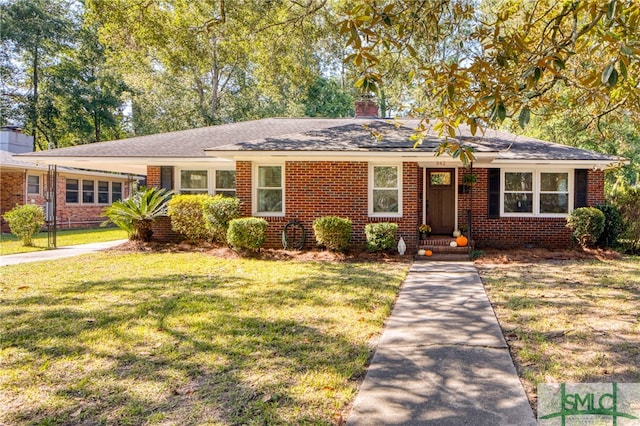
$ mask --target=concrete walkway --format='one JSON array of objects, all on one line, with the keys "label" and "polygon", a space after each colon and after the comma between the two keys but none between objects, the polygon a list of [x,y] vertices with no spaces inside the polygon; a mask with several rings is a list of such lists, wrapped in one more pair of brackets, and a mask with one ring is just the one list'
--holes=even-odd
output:
[{"label": "concrete walkway", "polygon": [[517,374],[493,310],[485,293],[475,266],[469,262],[417,262],[412,267],[389,319],[347,422],[350,426],[363,425],[536,425],[535,419]]},{"label": "concrete walkway", "polygon": [[96,252],[118,246],[126,242],[128,240],[117,240],[113,241],[78,245],[62,247],[50,250],[44,250],[33,252],[0,256],[0,266],[14,265],[16,264],[33,262],[45,260],[52,260]]}]

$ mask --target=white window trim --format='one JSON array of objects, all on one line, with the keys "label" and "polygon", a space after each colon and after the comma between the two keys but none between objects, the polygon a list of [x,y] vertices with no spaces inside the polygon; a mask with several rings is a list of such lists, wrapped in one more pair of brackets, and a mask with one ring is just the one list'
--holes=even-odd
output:
[{"label": "white window trim", "polygon": [[216,169],[212,169],[210,174],[212,175],[211,181],[212,185],[211,192],[212,190],[213,194],[217,194],[219,192],[217,191],[223,192],[227,192],[232,191],[237,194],[237,179],[236,182],[236,188],[217,188],[217,181],[216,172],[219,171],[232,171],[236,172],[234,168],[214,168]]},{"label": "white window trim", "polygon": [[[95,178],[82,178],[68,177],[65,182],[64,197],[66,205],[81,206],[110,206],[113,202],[113,183],[120,183],[121,187],[121,199],[125,199],[125,182],[118,180],[104,180],[97,177]],[[66,186],[68,180],[78,180],[78,202],[66,202],[66,195],[67,191]],[[109,203],[98,203],[98,181],[108,182],[109,186]],[[83,199],[83,186],[85,181],[94,181],[94,203],[84,202]]]},{"label": "white window trim", "polygon": [[[32,174],[27,174],[26,181],[26,191],[28,195],[42,195],[43,177],[42,175]],[[38,179],[38,192],[29,192],[29,177],[32,177],[30,176],[37,177]]]},{"label": "white window trim", "polygon": [[[82,201],[82,179],[78,178],[66,178],[65,181],[65,205],[79,205],[83,204]],[[67,188],[68,182],[69,180],[73,180],[77,181],[78,185],[76,192],[77,194],[78,201],[74,202],[68,202],[67,199],[67,192],[68,192]]]},{"label": "white window trim", "polygon": [[185,167],[183,168],[176,168],[175,176],[174,178],[176,181],[174,187],[178,190],[180,194],[197,194],[199,190],[193,190],[183,189],[181,175],[182,171],[207,171],[207,184],[206,193],[211,194],[211,184],[212,179],[211,174],[211,169],[204,167]]},{"label": "white window trim", "polygon": [[113,199],[113,184],[116,183],[120,183],[120,200],[124,199],[125,197],[125,187],[124,182],[118,181],[109,181],[109,204],[113,204],[114,200]]},{"label": "white window trim", "polygon": [[[571,214],[574,208],[574,196],[575,192],[574,183],[574,169],[540,168],[521,169],[505,168],[501,169],[500,186],[500,213],[501,217],[528,217],[551,218],[566,218]],[[540,196],[541,192],[540,187],[540,177],[541,173],[567,173],[568,177],[568,213],[540,213]],[[533,197],[532,201],[533,207],[533,213],[517,212],[504,212],[504,205],[505,185],[506,181],[505,176],[506,173],[532,173],[532,187]]]},{"label": "white window trim", "polygon": [[[399,218],[403,216],[403,183],[402,179],[403,173],[403,163],[397,163],[389,164],[387,163],[369,163],[368,172],[368,217],[380,217]],[[398,213],[388,212],[373,212],[374,171],[374,167],[396,167],[398,171]]]},{"label": "white window trim", "polygon": [[[217,167],[213,168],[203,167],[176,167],[175,178],[176,181],[174,187],[182,194],[192,194],[193,192],[183,190],[182,186],[181,177],[181,172],[184,171],[199,170],[203,170],[207,172],[207,193],[210,195],[215,195],[217,191],[216,184],[216,171],[235,171],[236,169],[232,167]],[[221,191],[230,191],[231,189],[220,188]],[[237,189],[233,189],[235,191]]]},{"label": "white window trim", "polygon": [[[284,217],[286,214],[286,200],[285,163],[254,163],[252,169],[252,215],[259,217]],[[268,167],[271,166],[277,166],[281,167],[282,211],[280,212],[261,212],[257,210],[258,202],[258,171],[259,167]]]},{"label": "white window trim", "polygon": [[[95,184],[94,183],[95,191],[95,204],[102,206],[107,206],[111,204],[112,204],[112,185],[113,181],[96,179]],[[100,193],[99,188],[99,182],[107,182],[108,186],[107,187],[107,193],[108,199],[107,203],[100,203],[99,200]]]}]

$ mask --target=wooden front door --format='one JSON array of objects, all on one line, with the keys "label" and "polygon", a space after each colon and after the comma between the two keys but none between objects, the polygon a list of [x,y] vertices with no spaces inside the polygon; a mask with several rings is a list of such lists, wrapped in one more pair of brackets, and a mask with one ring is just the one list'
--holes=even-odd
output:
[{"label": "wooden front door", "polygon": [[432,233],[439,234],[450,235],[454,231],[455,221],[455,169],[426,169],[426,202],[427,222],[432,228]]}]

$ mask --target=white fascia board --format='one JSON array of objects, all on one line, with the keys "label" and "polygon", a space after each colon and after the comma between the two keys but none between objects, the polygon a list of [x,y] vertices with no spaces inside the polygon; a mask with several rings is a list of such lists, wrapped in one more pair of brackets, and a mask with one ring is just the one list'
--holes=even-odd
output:
[{"label": "white fascia board", "polygon": [[232,161],[227,159],[199,157],[195,158],[145,157],[147,158],[135,157],[67,157],[37,156],[28,156],[29,161],[33,161],[35,166],[54,165],[65,167],[98,170],[103,170],[109,172],[113,172],[130,173],[138,175],[146,175],[147,171],[147,166],[167,166],[188,167],[194,164],[201,164],[209,167],[234,165]]},{"label": "white fascia board", "polygon": [[518,166],[524,165],[537,166],[568,166],[572,168],[593,168],[603,170],[614,168],[622,164],[629,164],[629,160],[623,159],[617,161],[599,160],[550,160],[534,159],[528,160],[495,159],[490,163],[493,164],[503,166],[513,165]]},{"label": "white fascia board", "polygon": [[71,176],[80,176],[101,177],[108,178],[112,180],[116,179],[126,181],[131,176],[135,178],[143,178],[145,175],[133,174],[118,174],[106,172],[89,171],[85,170],[70,169],[65,167],[57,169],[58,175]]}]

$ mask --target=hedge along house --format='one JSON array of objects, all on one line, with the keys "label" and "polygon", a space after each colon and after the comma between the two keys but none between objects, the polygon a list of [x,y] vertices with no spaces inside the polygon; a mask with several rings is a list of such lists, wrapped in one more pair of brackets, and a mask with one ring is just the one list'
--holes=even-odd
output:
[{"label": "hedge along house", "polygon": [[[488,129],[484,135],[472,136],[466,128],[460,128],[460,141],[475,149],[476,160],[471,169],[463,168],[459,160],[434,156],[434,150],[442,140],[435,134],[426,134],[423,143],[415,148],[412,138],[417,122],[366,118],[342,119],[300,119],[272,118],[80,146],[27,155],[48,163],[72,165],[88,162],[97,167],[135,172],[146,166],[147,184],[173,189],[181,193],[220,193],[237,196],[241,200],[244,215],[264,217],[269,223],[267,246],[280,247],[282,229],[291,220],[299,220],[308,231],[307,247],[313,246],[312,223],[317,217],[329,215],[348,217],[353,221],[353,241],[357,246],[365,243],[364,227],[369,223],[396,222],[410,252],[419,246],[418,225],[428,223],[435,234],[450,235],[462,225],[468,226],[477,247],[513,247],[527,245],[553,248],[571,245],[570,232],[565,226],[567,215],[577,207],[593,205],[604,202],[604,171],[621,160],[615,157]],[[167,219],[156,228],[154,236],[166,239],[172,238]]]},{"label": "hedge along house", "polygon": [[53,198],[55,191],[56,209],[56,222],[59,229],[72,228],[95,227],[105,220],[100,215],[103,209],[114,201],[127,197],[130,193],[131,177],[126,175],[59,167],[55,176],[50,172],[49,167],[24,158],[20,158],[17,154],[32,152],[33,146],[33,137],[22,133],[16,128],[7,127],[0,130],[0,227],[2,232],[9,232],[8,224],[2,219],[1,215],[18,205],[31,204],[47,207],[47,202]]}]

